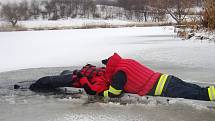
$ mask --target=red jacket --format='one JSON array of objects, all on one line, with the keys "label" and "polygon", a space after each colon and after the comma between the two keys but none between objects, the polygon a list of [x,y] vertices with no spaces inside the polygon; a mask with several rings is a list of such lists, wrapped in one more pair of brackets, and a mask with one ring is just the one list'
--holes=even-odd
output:
[{"label": "red jacket", "polygon": [[108,64],[107,62],[105,77],[107,80],[111,80],[112,77],[116,72],[121,70],[121,71],[125,72],[127,79],[127,81],[124,87],[124,91],[130,93],[137,94],[141,96],[146,95],[153,87],[160,76],[162,74],[158,73],[157,73],[143,65],[134,60],[130,59],[123,59],[116,53],[108,59]]},{"label": "red jacket", "polygon": [[81,87],[85,85],[86,83],[87,85],[90,89],[98,94],[99,93],[103,92],[103,91],[108,89],[109,85],[108,81],[106,80],[104,76],[105,72],[105,68],[99,68],[95,66],[89,65],[89,64],[85,66],[80,70],[81,73],[84,77],[81,78],[79,82],[81,86]]}]

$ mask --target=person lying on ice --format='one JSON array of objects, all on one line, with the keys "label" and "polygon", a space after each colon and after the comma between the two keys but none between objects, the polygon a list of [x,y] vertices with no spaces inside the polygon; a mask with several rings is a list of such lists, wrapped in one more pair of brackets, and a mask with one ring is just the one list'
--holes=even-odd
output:
[{"label": "person lying on ice", "polygon": [[[103,92],[103,91],[108,89],[109,84],[105,80],[104,76],[105,70],[105,68],[101,67],[97,67],[90,64],[88,64],[85,66],[80,70],[71,71],[67,70],[63,71],[60,75],[52,76],[46,76],[39,79],[32,84],[30,85],[29,89],[33,91],[40,92],[47,92],[54,91],[56,88],[61,87],[70,87],[83,88],[83,87],[86,89],[90,88],[92,90],[98,92]],[[88,80],[86,83],[86,85],[81,85],[80,82],[80,77],[81,77],[83,76]],[[17,85],[13,87],[16,88],[14,89],[19,88],[19,85]],[[93,86],[94,87],[89,86],[92,82]],[[87,92],[87,93],[92,94],[94,93]]]},{"label": "person lying on ice", "polygon": [[[106,97],[119,97],[123,92],[128,93],[137,94],[141,96],[147,95],[156,96],[170,97],[175,98],[182,98],[200,100],[210,101],[215,101],[215,90],[214,86],[205,87],[201,87],[195,84],[185,82],[178,78],[174,76],[160,73],[159,72],[155,72],[142,64],[132,59],[124,59],[120,57],[117,53],[114,53],[111,57],[105,60],[102,60],[102,63],[106,65],[105,78],[107,81],[108,79],[110,84],[108,88],[108,89],[105,90],[101,92],[100,90],[97,92],[93,84],[88,81],[87,77],[84,76],[79,74],[81,84],[89,95],[98,95]],[[95,87],[98,88],[98,85]]]}]

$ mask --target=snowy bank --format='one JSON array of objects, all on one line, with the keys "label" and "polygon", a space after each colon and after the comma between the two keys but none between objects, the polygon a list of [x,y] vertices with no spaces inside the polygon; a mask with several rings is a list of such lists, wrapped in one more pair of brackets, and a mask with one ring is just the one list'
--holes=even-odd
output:
[{"label": "snowy bank", "polygon": [[128,27],[132,27],[155,26],[159,26],[170,25],[170,23],[166,22],[141,22],[127,21],[114,19],[112,20],[93,19],[62,19],[60,20],[39,20],[23,21],[19,21],[16,27],[11,27],[10,23],[4,21],[0,21],[0,31],[19,31],[38,30],[53,30],[72,29],[80,29],[99,28],[111,28]]},{"label": "snowy bank", "polygon": [[194,41],[197,40],[201,41],[202,42],[211,42],[215,43],[215,31],[208,31],[204,30],[200,30],[195,33],[192,33],[193,35],[190,39]]}]

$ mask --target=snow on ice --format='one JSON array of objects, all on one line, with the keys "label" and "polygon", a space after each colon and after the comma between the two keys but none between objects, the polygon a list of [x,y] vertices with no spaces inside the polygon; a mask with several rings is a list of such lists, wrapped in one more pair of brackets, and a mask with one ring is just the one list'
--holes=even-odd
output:
[{"label": "snow on ice", "polygon": [[[74,120],[83,121],[89,121],[102,120],[106,121],[135,120],[139,121],[146,120],[157,120],[164,121],[169,120],[174,121],[183,120],[187,121],[206,120],[214,120],[214,109],[210,110],[206,104],[189,100],[178,99],[174,99],[167,103],[160,103],[159,100],[153,100],[148,103],[142,104],[134,103],[136,104],[121,105],[118,103],[100,103],[84,104],[86,98],[82,99],[67,99],[55,98],[56,95],[48,96],[33,93],[29,91],[25,92],[19,92],[12,90],[5,89],[1,87],[4,81],[14,82],[10,80],[18,80],[35,77],[37,78],[43,74],[47,74],[54,71],[59,72],[61,68],[56,71],[56,68],[39,68],[41,67],[55,67],[82,66],[87,63],[91,63],[99,65],[101,59],[107,58],[115,52],[120,53],[123,57],[134,58],[156,70],[159,71],[176,75],[184,79],[204,82],[214,83],[215,75],[214,76],[215,68],[215,54],[215,46],[211,43],[204,43],[197,41],[186,41],[176,38],[173,27],[133,27],[129,28],[116,28],[94,29],[53,30],[51,31],[32,31],[10,32],[0,32],[0,73],[0,109],[0,121],[30,121],[34,120],[45,121],[70,121]],[[28,68],[37,68],[39,69],[27,69]],[[25,69],[20,71],[14,70]]]},{"label": "snow on ice", "polygon": [[1,40],[0,51],[1,58],[0,65],[0,72],[28,68],[48,67],[63,66],[80,66],[89,62],[93,62],[98,61],[111,55],[115,52],[118,52],[125,55],[125,53],[131,53],[138,50],[142,48],[138,42],[130,45],[132,37],[140,38],[140,37],[157,35],[170,36],[174,36],[173,29],[172,27],[152,27],[138,28],[132,27],[134,28],[112,28],[102,29],[68,30],[39,31],[13,32],[4,32],[0,33],[0,42]]}]

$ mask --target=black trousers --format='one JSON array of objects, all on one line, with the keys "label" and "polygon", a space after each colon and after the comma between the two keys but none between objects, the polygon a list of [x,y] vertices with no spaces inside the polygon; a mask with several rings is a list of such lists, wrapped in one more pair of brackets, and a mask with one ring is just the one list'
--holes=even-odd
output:
[{"label": "black trousers", "polygon": [[[161,96],[165,97],[180,98],[190,99],[199,100],[203,100],[208,101],[210,100],[208,94],[208,87],[201,87],[198,85],[186,82],[174,76],[169,76],[167,80],[162,93]],[[148,95],[154,96],[154,94],[157,84],[156,84]]]},{"label": "black trousers", "polygon": [[36,83],[31,84],[29,89],[33,90],[34,91],[50,91],[54,90],[59,87],[71,87],[73,82],[72,78],[72,74],[67,74],[65,75],[50,76],[46,76],[41,78],[35,82]]}]

